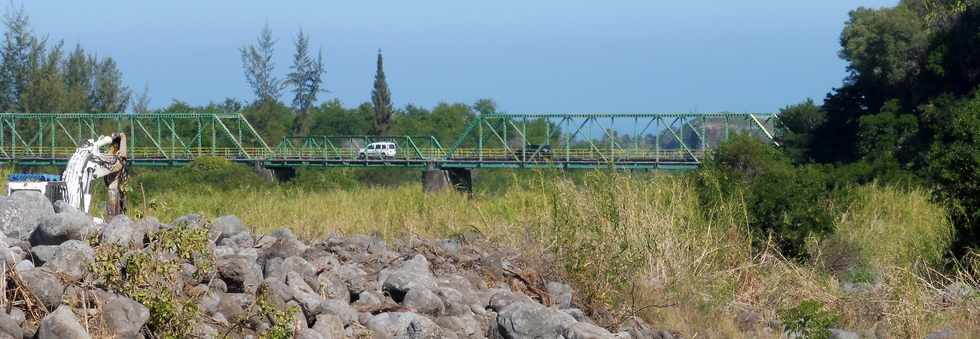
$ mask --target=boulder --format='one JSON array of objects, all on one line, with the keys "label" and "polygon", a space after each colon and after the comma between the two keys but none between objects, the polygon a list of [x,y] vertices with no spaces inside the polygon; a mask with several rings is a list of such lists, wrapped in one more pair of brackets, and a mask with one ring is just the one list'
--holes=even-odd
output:
[{"label": "boulder", "polygon": [[467,315],[463,316],[445,316],[436,318],[435,323],[445,330],[452,332],[461,337],[478,338],[483,337],[483,335],[486,331],[485,321],[477,320],[473,315]]},{"label": "boulder", "polygon": [[86,339],[91,338],[80,323],[78,319],[68,306],[62,305],[53,312],[49,314],[42,319],[36,336],[39,339]]},{"label": "boulder", "polygon": [[337,339],[344,338],[344,323],[340,318],[332,314],[321,314],[316,316],[314,324],[312,328],[314,330],[320,334],[323,339]]},{"label": "boulder", "polygon": [[29,239],[32,246],[43,245],[58,245],[69,240],[86,240],[89,235],[94,232],[94,227],[92,218],[80,212],[74,211],[68,211],[51,215],[45,217],[40,220],[37,226],[31,234]]},{"label": "boulder", "polygon": [[613,334],[606,330],[593,324],[581,322],[577,322],[570,325],[566,330],[563,336],[568,339],[601,339],[614,338]]},{"label": "boulder", "polygon": [[84,274],[88,273],[88,266],[95,261],[95,250],[86,243],[78,240],[70,240],[58,246],[55,250],[53,258],[41,267],[56,272],[63,273],[76,280],[81,280]]},{"label": "boulder", "polygon": [[385,268],[379,274],[379,281],[382,285],[382,289],[386,292],[397,302],[401,302],[410,290],[416,288],[432,288],[436,287],[434,277],[430,269],[428,260],[423,255],[416,255],[411,259],[402,261],[393,268]]},{"label": "boulder", "polygon": [[19,339],[23,338],[23,331],[20,326],[19,321],[11,316],[6,314],[0,313],[0,339]]},{"label": "boulder", "polygon": [[229,292],[238,293],[255,293],[259,285],[263,280],[261,268],[254,259],[244,255],[234,254],[216,258],[216,268],[220,277],[226,284]]},{"label": "boulder", "polygon": [[241,319],[246,315],[245,309],[248,307],[245,304],[245,298],[241,294],[229,293],[222,293],[218,296],[220,297],[217,307],[217,312],[224,316],[228,321],[235,322]]},{"label": "boulder", "polygon": [[242,232],[230,236],[224,237],[220,237],[217,243],[218,245],[245,248],[254,247],[254,240],[251,234],[247,232]]},{"label": "boulder", "polygon": [[119,338],[140,338],[140,330],[148,320],[150,315],[147,307],[127,297],[119,295],[114,295],[103,302],[102,313],[103,320],[109,332]]},{"label": "boulder", "polygon": [[572,288],[566,284],[555,282],[548,282],[545,286],[552,304],[557,306],[562,309],[571,307],[572,295]]},{"label": "boulder", "polygon": [[378,336],[386,338],[443,338],[444,334],[441,328],[428,318],[415,313],[401,312],[389,312],[385,313],[381,313],[370,318],[366,325],[370,329],[376,332]]},{"label": "boulder", "polygon": [[35,265],[29,260],[21,260],[14,266],[15,270],[19,272],[22,271],[31,269],[35,268]]},{"label": "boulder", "polygon": [[381,289],[379,288],[380,282],[373,280],[367,278],[367,274],[362,268],[362,266],[356,263],[341,264],[333,273],[346,285],[351,295],[357,295],[365,291],[376,291],[380,292]]},{"label": "boulder", "polygon": [[325,296],[330,299],[339,299],[350,303],[351,295],[345,282],[334,272],[322,272],[317,277],[314,286],[318,286],[318,293]]},{"label": "boulder", "polygon": [[324,339],[320,333],[312,329],[306,328],[301,328],[297,330],[294,336],[295,339]]},{"label": "boulder", "polygon": [[65,290],[65,286],[61,279],[55,275],[42,269],[37,268],[19,272],[21,279],[32,294],[39,298],[44,305],[49,309],[53,309],[61,305],[63,296]]},{"label": "boulder", "polygon": [[209,238],[215,241],[219,241],[223,238],[227,238],[241,233],[246,232],[246,227],[237,216],[229,215],[216,218],[209,226]]},{"label": "boulder", "polygon": [[358,319],[358,312],[345,302],[338,300],[329,299],[331,300],[326,300],[320,303],[315,313],[316,315],[327,314],[336,316],[339,319],[346,325],[350,325],[352,322],[356,322]]},{"label": "boulder", "polygon": [[42,219],[51,216],[55,214],[54,208],[48,199],[43,195],[37,192],[29,191],[18,191],[9,196],[0,196],[0,230],[8,237],[24,240],[28,239]]},{"label": "boulder", "polygon": [[199,214],[191,214],[183,216],[174,219],[171,225],[161,225],[161,228],[168,228],[180,226],[184,227],[193,228],[197,228],[202,227],[205,223],[205,219]]},{"label": "boulder", "polygon": [[129,248],[142,248],[146,232],[145,228],[135,223],[124,215],[119,215],[112,218],[109,223],[103,226],[100,235],[100,242],[104,244],[113,244],[123,246]]},{"label": "boulder", "polygon": [[497,327],[501,334],[508,338],[558,338],[565,335],[570,327],[577,323],[573,317],[565,313],[547,308],[543,305],[531,302],[514,302],[503,308],[497,315]]},{"label": "boulder", "polygon": [[47,262],[53,259],[56,251],[60,247],[57,245],[39,245],[33,246],[30,250],[31,256],[38,265],[42,265]]},{"label": "boulder", "polygon": [[255,246],[260,248],[260,257],[265,259],[272,258],[287,258],[293,256],[301,256],[307,250],[308,246],[298,239],[287,229],[277,229],[271,233],[258,239]]},{"label": "boulder", "polygon": [[322,301],[321,297],[310,287],[300,275],[295,272],[290,272],[287,274],[286,285],[292,289],[293,295],[293,299],[299,303],[306,314],[311,318],[318,314],[317,309]]},{"label": "boulder", "polygon": [[421,313],[428,315],[442,315],[445,311],[445,306],[441,298],[429,288],[413,288],[408,291],[401,303],[404,307],[410,307]]},{"label": "boulder", "polygon": [[148,235],[157,233],[161,228],[161,224],[157,218],[151,217],[146,217],[137,221],[136,222],[136,226],[142,229],[143,233]]}]

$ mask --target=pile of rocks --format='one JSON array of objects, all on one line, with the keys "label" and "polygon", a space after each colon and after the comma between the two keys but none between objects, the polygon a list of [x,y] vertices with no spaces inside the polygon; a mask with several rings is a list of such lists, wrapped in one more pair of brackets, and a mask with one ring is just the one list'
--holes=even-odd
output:
[{"label": "pile of rocks", "polygon": [[91,218],[61,203],[51,204],[42,196],[32,193],[17,193],[9,197],[0,197],[0,264],[5,265],[0,306],[0,338],[86,338],[102,336],[121,338],[155,337],[148,325],[150,309],[117,291],[102,286],[89,267],[97,255],[91,244],[117,244],[139,252],[151,235],[176,225],[206,229],[213,258],[213,273],[203,279],[194,275],[196,267],[185,264],[179,277],[180,293],[197,296],[199,312],[191,335],[202,338],[256,337],[270,330],[276,320],[251,313],[260,295],[278,310],[292,311],[290,330],[296,338],[668,338],[672,333],[654,330],[638,319],[629,320],[614,333],[595,325],[576,305],[569,285],[528,278],[511,257],[463,239],[432,241],[416,239],[390,244],[371,236],[333,236],[309,244],[296,238],[287,228],[264,235],[251,234],[239,219],[231,215],[210,220],[194,215],[179,218],[171,224],[162,224],[151,218],[135,221],[119,216],[104,224],[95,224]]}]

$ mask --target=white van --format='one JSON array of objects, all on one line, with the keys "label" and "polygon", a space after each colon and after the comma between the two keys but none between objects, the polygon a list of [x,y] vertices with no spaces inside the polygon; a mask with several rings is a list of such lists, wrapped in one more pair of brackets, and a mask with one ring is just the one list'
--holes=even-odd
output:
[{"label": "white van", "polygon": [[359,150],[358,155],[358,159],[378,158],[382,159],[395,158],[397,153],[397,145],[392,142],[377,142],[371,143],[366,147]]}]

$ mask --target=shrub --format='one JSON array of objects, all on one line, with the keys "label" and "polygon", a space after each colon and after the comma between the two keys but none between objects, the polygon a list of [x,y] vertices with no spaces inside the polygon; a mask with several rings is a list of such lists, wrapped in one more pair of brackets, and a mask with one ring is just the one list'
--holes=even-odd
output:
[{"label": "shrub", "polygon": [[151,242],[144,251],[128,251],[122,246],[111,244],[103,244],[96,247],[96,260],[90,266],[92,272],[100,278],[98,285],[107,289],[116,291],[131,298],[144,305],[149,309],[150,315],[147,325],[153,333],[158,333],[163,338],[185,338],[190,332],[199,315],[198,303],[200,296],[189,296],[182,293],[179,276],[182,263],[191,263],[197,268],[195,275],[199,277],[205,276],[213,268],[211,251],[208,245],[207,230],[203,228],[190,229],[185,226],[179,226],[151,235]]},{"label": "shrub", "polygon": [[744,200],[748,209],[750,229],[758,242],[773,236],[783,253],[795,257],[801,257],[805,254],[804,245],[808,237],[826,235],[832,231],[832,214],[828,204],[828,186],[825,174],[818,166],[794,167],[787,157],[778,150],[748,135],[733,136],[728,142],[719,145],[712,157],[706,162],[704,170],[698,173],[700,192],[707,209],[721,201],[732,199]]},{"label": "shrub", "polygon": [[811,300],[803,300],[797,306],[779,311],[779,317],[783,322],[788,333],[792,335],[794,334],[803,338],[818,339],[829,339],[831,336],[830,328],[838,322],[839,315],[824,310],[822,302]]}]

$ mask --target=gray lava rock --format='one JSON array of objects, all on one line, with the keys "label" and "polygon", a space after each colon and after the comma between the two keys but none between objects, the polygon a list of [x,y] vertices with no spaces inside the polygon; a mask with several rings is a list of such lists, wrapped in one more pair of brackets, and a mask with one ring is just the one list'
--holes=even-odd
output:
[{"label": "gray lava rock", "polygon": [[374,280],[367,279],[367,274],[358,263],[349,263],[340,265],[333,273],[342,280],[351,294],[356,295],[366,291],[380,291],[379,282]]},{"label": "gray lava rock", "polygon": [[312,329],[306,328],[300,328],[295,334],[294,339],[324,339],[324,337],[318,332]]},{"label": "gray lava rock", "polygon": [[324,339],[337,339],[344,338],[344,323],[340,318],[332,314],[321,314],[317,315],[312,329],[319,333]]},{"label": "gray lava rock", "polygon": [[38,265],[42,265],[46,262],[51,261],[54,257],[55,253],[59,247],[58,245],[37,245],[30,249],[31,254],[34,260]]},{"label": "gray lava rock", "polygon": [[384,296],[376,292],[370,291],[365,291],[358,294],[357,300],[353,303],[356,305],[378,305],[383,304],[385,300]]},{"label": "gray lava rock", "polygon": [[[205,219],[199,214],[190,214],[188,215],[182,216],[175,219],[169,227],[182,226],[192,228],[197,228],[202,227],[205,223]],[[161,225],[161,228],[168,227],[165,225]]]},{"label": "gray lava rock", "polygon": [[161,228],[161,224],[157,218],[151,217],[146,217],[136,222],[136,226],[142,229],[144,234],[154,234],[158,232]]},{"label": "gray lava rock", "polygon": [[368,328],[374,331],[380,336],[386,338],[443,338],[443,330],[431,320],[425,317],[415,313],[399,312],[391,312],[389,313],[382,313],[371,317],[367,324]]},{"label": "gray lava rock", "polygon": [[245,248],[249,248],[254,246],[254,240],[251,234],[247,232],[242,232],[230,236],[224,237],[220,237],[217,243],[218,245]]},{"label": "gray lava rock", "polygon": [[461,337],[478,338],[482,338],[487,329],[485,327],[486,322],[478,320],[472,316],[468,315],[466,316],[446,316],[440,317],[435,320],[435,323],[445,330],[452,332]]},{"label": "gray lava rock", "polygon": [[9,196],[0,196],[0,229],[6,236],[23,240],[27,240],[33,232],[40,221],[44,218],[54,215],[55,211],[52,205],[45,196],[37,192],[20,191],[16,192]]},{"label": "gray lava rock", "polygon": [[259,285],[263,280],[261,268],[254,259],[244,255],[233,254],[216,258],[216,265],[217,271],[220,277],[227,285],[229,292],[238,293],[244,292],[249,293],[255,293]]},{"label": "gray lava rock", "polygon": [[100,242],[106,244],[114,244],[126,247],[142,248],[145,236],[146,229],[134,222],[124,215],[119,215],[112,218],[110,222],[103,226],[100,235]]},{"label": "gray lava rock", "polygon": [[88,270],[88,265],[95,261],[95,251],[87,243],[77,240],[70,240],[59,245],[54,254],[53,258],[41,267],[52,271],[66,274],[75,280],[80,280]]},{"label": "gray lava rock", "polygon": [[933,332],[926,336],[926,339],[946,339],[955,338],[956,334],[953,330],[949,329],[944,329],[942,330]]},{"label": "gray lava rock", "polygon": [[91,338],[80,323],[75,315],[68,306],[62,305],[53,312],[44,317],[41,322],[37,334],[37,339],[76,339]]},{"label": "gray lava rock", "polygon": [[221,293],[219,302],[217,306],[217,312],[224,316],[228,320],[233,322],[241,319],[245,314],[245,310],[248,306],[244,304],[245,298],[241,294],[229,293]]},{"label": "gray lava rock", "polygon": [[351,294],[343,280],[333,272],[324,272],[317,275],[316,282],[313,286],[318,286],[318,292],[330,299],[339,299],[350,303]]},{"label": "gray lava rock", "polygon": [[516,294],[510,291],[504,290],[500,290],[492,295],[489,301],[489,308],[494,311],[499,313],[512,304],[517,303],[533,303],[535,302],[528,297],[521,294]]},{"label": "gray lava rock", "polygon": [[246,232],[246,227],[237,216],[229,215],[219,217],[212,222],[209,228],[209,238],[210,238],[216,241],[236,235],[240,233]]},{"label": "gray lava rock", "polygon": [[42,218],[39,222],[36,229],[32,232],[29,239],[32,246],[43,245],[58,245],[69,240],[85,240],[94,230],[93,220],[88,216],[80,212],[74,211],[66,211],[66,212],[50,215]]},{"label": "gray lava rock", "polygon": [[561,312],[568,314],[573,317],[576,321],[590,323],[591,325],[592,321],[581,309],[575,308],[568,308],[566,309],[560,309]]},{"label": "gray lava rock", "polygon": [[0,339],[19,339],[23,338],[23,331],[20,327],[19,322],[14,318],[6,314],[0,313]]},{"label": "gray lava rock", "polygon": [[317,315],[326,314],[333,315],[339,318],[346,326],[358,320],[358,312],[345,302],[338,300],[330,300],[326,300],[320,303],[315,314]]},{"label": "gray lava rock", "polygon": [[414,308],[417,312],[429,315],[442,315],[445,311],[445,306],[441,298],[429,289],[427,288],[413,288],[406,293],[404,299],[401,304],[404,306]]},{"label": "gray lava rock", "polygon": [[497,321],[498,330],[507,338],[558,338],[564,335],[571,326],[577,323],[573,317],[559,311],[549,309],[540,304],[528,302],[515,302],[508,305],[498,312]]},{"label": "gray lava rock", "polygon": [[287,229],[277,229],[268,235],[259,238],[256,242],[256,247],[260,248],[260,256],[265,259],[272,258],[286,258],[294,256],[301,256],[307,250],[308,246],[298,239]]},{"label": "gray lava rock", "polygon": [[379,274],[379,281],[382,285],[383,291],[387,292],[396,302],[401,302],[410,290],[416,288],[432,288],[436,287],[435,279],[430,269],[428,260],[423,255],[415,255],[412,259],[403,261],[395,267],[383,269]]},{"label": "gray lava rock", "polygon": [[115,295],[104,302],[102,315],[106,325],[110,332],[120,338],[138,338],[140,330],[148,320],[150,315],[148,309],[143,305],[130,298],[119,295]]},{"label": "gray lava rock", "polygon": [[840,329],[828,329],[831,333],[830,338],[833,339],[859,339],[860,337],[858,333],[853,332]]},{"label": "gray lava rock", "polygon": [[16,264],[14,268],[18,272],[35,268],[34,263],[29,260],[22,260]]},{"label": "gray lava rock", "polygon": [[572,289],[569,285],[556,282],[547,282],[546,288],[553,305],[556,305],[563,309],[571,307],[572,295]]},{"label": "gray lava rock", "polygon": [[567,328],[563,336],[568,339],[597,339],[614,338],[613,334],[602,328],[592,324],[581,322],[576,322]]},{"label": "gray lava rock", "polygon": [[290,272],[287,274],[286,285],[292,289],[293,299],[299,303],[304,311],[309,317],[314,317],[317,313],[317,309],[322,301],[321,297],[306,283],[300,275],[295,272]]},{"label": "gray lava rock", "polygon": [[21,280],[24,282],[28,290],[40,299],[48,309],[53,309],[59,306],[62,302],[62,298],[65,290],[65,286],[60,278],[53,274],[42,269],[37,268],[19,272]]}]

